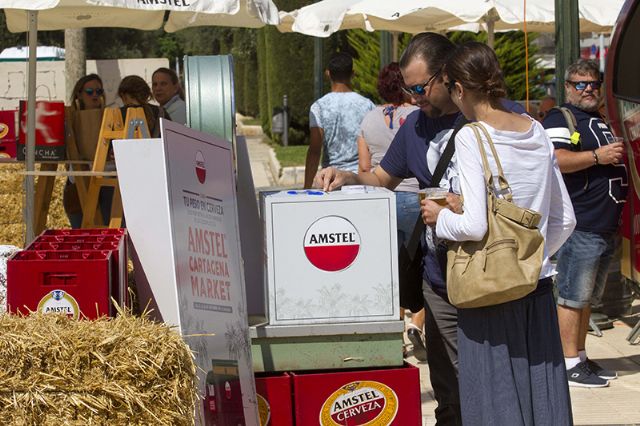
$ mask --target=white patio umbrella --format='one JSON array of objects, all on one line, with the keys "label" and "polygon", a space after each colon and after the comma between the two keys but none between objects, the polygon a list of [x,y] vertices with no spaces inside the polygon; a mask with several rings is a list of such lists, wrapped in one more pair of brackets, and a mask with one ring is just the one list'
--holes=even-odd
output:
[{"label": "white patio umbrella", "polygon": [[[170,21],[173,14],[183,14],[189,18],[182,28],[202,15],[222,15],[235,17],[201,25],[243,26],[243,22],[255,27],[270,23],[277,23],[278,17],[277,9],[271,0],[193,0],[189,3],[185,2],[172,4],[168,2],[161,4],[147,3],[136,0],[0,0],[0,8],[4,9],[8,28],[12,32],[29,32],[29,59],[27,87],[27,120],[26,169],[28,173],[34,171],[35,155],[35,102],[37,30],[59,30],[77,28],[104,27],[116,27],[149,30],[160,28],[166,11],[170,11]],[[27,175],[25,188],[26,196],[25,208],[26,236],[27,243],[33,239],[34,200],[34,182],[33,175]],[[246,19],[239,19],[237,15],[247,14]]]},{"label": "white patio umbrella", "polygon": [[447,4],[440,0],[405,0],[393,2],[386,0],[324,0],[291,12],[280,12],[280,24],[277,28],[283,32],[298,32],[317,37],[327,37],[338,30],[361,28],[369,31],[381,30],[417,33],[425,31],[443,31],[451,27],[467,23],[478,22],[491,8],[491,3],[483,0],[471,1],[451,1]]},{"label": "white patio umbrella", "polygon": [[[543,32],[555,32],[555,0],[539,0],[526,2],[526,10],[524,0],[453,0],[448,2],[440,0],[405,0],[393,2],[386,0],[324,0],[291,12],[280,12],[281,24],[277,28],[283,32],[297,32],[318,37],[327,37],[338,30],[359,28],[370,31],[381,30],[415,33],[426,31],[445,31],[454,29],[497,31],[523,29],[525,20],[528,31]],[[580,26],[582,32],[610,32],[625,0],[608,0],[606,6],[600,0],[579,0]]]}]

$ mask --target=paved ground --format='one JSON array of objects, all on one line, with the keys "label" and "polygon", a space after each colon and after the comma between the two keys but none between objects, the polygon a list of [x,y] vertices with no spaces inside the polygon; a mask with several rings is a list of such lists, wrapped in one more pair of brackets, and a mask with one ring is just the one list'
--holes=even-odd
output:
[{"label": "paved ground", "polygon": [[[570,388],[574,419],[575,425],[640,425],[640,345],[630,345],[626,338],[631,329],[630,325],[640,320],[640,304],[637,300],[634,309],[635,315],[626,317],[624,321],[615,321],[613,329],[603,331],[603,337],[588,335],[587,346],[590,356],[605,367],[616,370],[620,378],[611,381],[610,387],[598,389]],[[423,425],[435,425],[434,409],[436,405],[429,379],[429,370],[427,364],[410,357],[409,361],[420,368],[421,378]]]},{"label": "paved ground", "polygon": [[[617,370],[620,377],[612,381],[609,388],[595,389],[571,388],[571,395],[575,425],[640,425],[640,345],[631,345],[625,340],[635,322],[640,320],[640,303],[636,300],[633,309],[634,314],[614,323],[613,329],[603,331],[603,337],[588,336],[587,346],[590,357],[599,362],[606,368]],[[252,173],[256,189],[275,187],[278,178],[272,170],[274,166],[269,152],[271,148],[261,142],[260,134],[247,138]],[[435,402],[429,380],[428,364],[419,362],[411,356],[408,360],[420,368],[421,378],[423,425],[435,425],[434,413]]]}]

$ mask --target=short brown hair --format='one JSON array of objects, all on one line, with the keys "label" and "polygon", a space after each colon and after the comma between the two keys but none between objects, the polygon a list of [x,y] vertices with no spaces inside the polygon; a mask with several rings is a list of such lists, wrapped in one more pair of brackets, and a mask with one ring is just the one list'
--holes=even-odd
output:
[{"label": "short brown hair", "polygon": [[425,32],[416,35],[412,38],[401,56],[399,63],[400,68],[405,69],[414,59],[422,59],[427,65],[429,70],[434,73],[441,69],[444,64],[446,59],[455,49],[455,44],[446,37],[440,34],[429,32]]},{"label": "short brown hair", "polygon": [[118,88],[118,95],[121,96],[125,93],[137,101],[140,106],[148,103],[152,96],[151,90],[145,80],[136,75],[132,75],[124,77]]},{"label": "short brown hair", "polygon": [[506,86],[504,82],[503,74],[496,55],[492,49],[483,43],[477,42],[468,42],[459,46],[449,57],[443,70],[450,80],[454,80],[459,83],[466,89],[472,92],[481,99],[485,99],[494,102],[506,96]]}]

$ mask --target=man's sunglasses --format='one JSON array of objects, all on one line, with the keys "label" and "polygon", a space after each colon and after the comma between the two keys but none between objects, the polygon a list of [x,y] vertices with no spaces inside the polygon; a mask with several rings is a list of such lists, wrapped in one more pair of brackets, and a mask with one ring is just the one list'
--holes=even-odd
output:
[{"label": "man's sunglasses", "polygon": [[586,90],[587,86],[591,86],[592,90],[596,90],[600,88],[602,84],[602,82],[597,80],[595,81],[573,81],[567,80],[566,82],[572,85],[577,91],[581,91]]},{"label": "man's sunglasses", "polygon": [[424,84],[420,84],[409,87],[402,87],[402,90],[409,95],[413,95],[424,96],[426,93],[426,88],[435,80],[442,70],[441,67],[437,72],[430,77]]},{"label": "man's sunglasses", "polygon": [[87,88],[83,90],[87,95],[92,96],[94,95],[94,91],[97,96],[100,96],[104,94],[104,90],[101,88],[94,89],[92,88]]}]

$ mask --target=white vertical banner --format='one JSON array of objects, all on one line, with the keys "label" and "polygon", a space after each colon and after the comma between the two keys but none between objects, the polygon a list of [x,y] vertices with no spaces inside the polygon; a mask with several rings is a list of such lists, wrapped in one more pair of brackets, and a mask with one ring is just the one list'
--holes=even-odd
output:
[{"label": "white vertical banner", "polygon": [[[161,120],[162,140],[132,141],[119,141],[114,144],[125,216],[131,236],[163,319],[173,318],[196,357],[199,379],[199,389],[205,401],[199,401],[200,419],[203,425],[258,425],[255,386],[253,376],[240,245],[236,191],[231,146],[227,141],[169,121]],[[151,218],[156,208],[168,210],[168,229],[158,229]],[[150,155],[145,158],[137,158],[135,144],[146,143],[149,149],[160,151],[162,155]],[[163,169],[165,173],[150,173],[154,176],[164,176],[165,183],[144,179],[150,169]],[[164,185],[164,200],[155,201],[145,195]],[[151,269],[172,271],[171,276],[156,274]],[[153,258],[150,252],[172,254]],[[160,157],[164,161],[147,161]],[[161,211],[158,216],[167,216]]]}]

